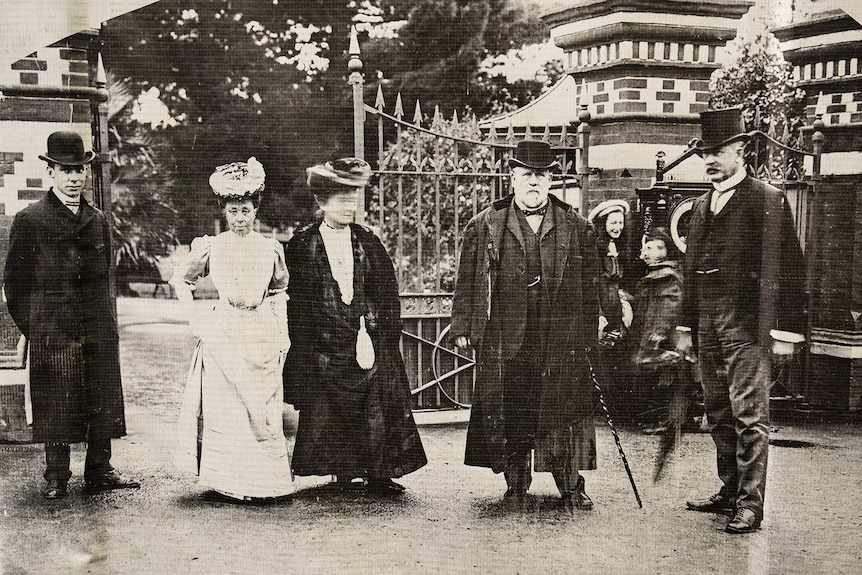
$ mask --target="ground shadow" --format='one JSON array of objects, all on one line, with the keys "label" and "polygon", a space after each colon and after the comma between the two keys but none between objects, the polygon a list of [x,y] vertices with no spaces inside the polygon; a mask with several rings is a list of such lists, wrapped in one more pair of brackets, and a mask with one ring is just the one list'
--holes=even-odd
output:
[{"label": "ground shadow", "polygon": [[473,501],[472,506],[477,517],[481,519],[497,519],[508,516],[519,517],[533,517],[545,520],[589,513],[589,511],[579,510],[565,504],[559,496],[543,496],[527,494],[523,497],[508,497],[489,498]]}]

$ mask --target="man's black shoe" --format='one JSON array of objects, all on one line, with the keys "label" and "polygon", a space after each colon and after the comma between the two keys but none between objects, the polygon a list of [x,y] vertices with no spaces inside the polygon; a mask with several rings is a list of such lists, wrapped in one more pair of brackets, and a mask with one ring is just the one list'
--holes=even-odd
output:
[{"label": "man's black shoe", "polygon": [[68,495],[68,482],[64,480],[52,478],[47,480],[47,483],[42,492],[45,499],[52,500],[63,498]]},{"label": "man's black shoe", "polygon": [[735,501],[725,495],[723,490],[705,499],[687,501],[686,505],[689,510],[704,512],[732,512],[735,506]]},{"label": "man's black shoe", "polygon": [[136,489],[140,487],[140,482],[134,479],[125,476],[115,470],[112,469],[104,473],[90,477],[85,477],[85,485],[87,489],[94,490]]},{"label": "man's black shoe", "polygon": [[725,532],[736,534],[745,534],[750,533],[758,529],[760,525],[760,520],[754,511],[743,507],[739,507],[733,517],[727,524],[725,528]]},{"label": "man's black shoe", "polygon": [[505,499],[506,498],[518,497],[521,498],[526,495],[526,490],[513,488],[514,487],[509,487],[504,494]]}]

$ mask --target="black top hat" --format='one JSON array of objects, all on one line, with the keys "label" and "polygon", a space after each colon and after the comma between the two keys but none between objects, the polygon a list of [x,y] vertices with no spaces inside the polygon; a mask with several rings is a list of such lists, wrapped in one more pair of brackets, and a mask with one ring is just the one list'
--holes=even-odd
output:
[{"label": "black top hat", "polygon": [[712,151],[726,144],[736,141],[747,141],[751,138],[745,131],[742,113],[742,107],[734,107],[725,109],[704,111],[700,113],[702,133],[702,138],[696,147],[701,151]]},{"label": "black top hat", "polygon": [[82,138],[78,133],[70,131],[58,131],[49,135],[47,142],[47,150],[46,154],[37,156],[42,160],[60,165],[73,166],[84,165],[93,161],[97,155],[90,150],[85,152]]},{"label": "black top hat", "polygon": [[545,170],[558,166],[557,160],[551,149],[551,145],[546,142],[537,140],[523,140],[517,144],[513,155],[508,162],[510,167],[518,166],[527,168]]}]

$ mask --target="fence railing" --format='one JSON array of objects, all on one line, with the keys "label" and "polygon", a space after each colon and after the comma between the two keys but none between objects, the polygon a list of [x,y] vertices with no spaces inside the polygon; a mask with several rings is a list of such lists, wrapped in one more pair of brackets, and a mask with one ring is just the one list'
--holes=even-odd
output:
[{"label": "fence railing", "polygon": [[[492,202],[510,193],[508,160],[517,143],[512,126],[501,135],[495,125],[483,133],[475,116],[443,118],[437,107],[430,118],[423,115],[420,102],[416,102],[411,121],[406,120],[401,95],[397,94],[388,112],[383,91],[379,85],[373,107],[363,101],[364,83],[359,46],[354,32],[351,39],[349,68],[354,100],[354,154],[365,158],[367,121],[376,122],[376,166],[371,186],[362,191],[359,218],[376,227],[394,262],[402,300],[402,315],[405,325],[402,349],[417,407],[430,408],[470,405],[473,378],[472,359],[454,352],[445,341],[445,331],[448,326],[463,230],[469,220]],[[561,198],[580,197],[588,182],[589,113],[583,105],[576,130],[551,136],[548,126],[534,134],[528,127],[526,137],[548,141],[557,155],[562,170],[554,176],[554,190]]]}]

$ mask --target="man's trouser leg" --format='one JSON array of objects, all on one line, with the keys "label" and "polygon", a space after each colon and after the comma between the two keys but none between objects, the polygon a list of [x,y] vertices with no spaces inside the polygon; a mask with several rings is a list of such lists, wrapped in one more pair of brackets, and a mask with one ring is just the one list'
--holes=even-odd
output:
[{"label": "man's trouser leg", "polygon": [[580,476],[576,470],[571,470],[571,461],[563,461],[558,469],[551,472],[561,496],[565,497],[566,495],[575,493],[578,491]]},{"label": "man's trouser leg", "polygon": [[94,478],[103,475],[113,469],[110,463],[111,455],[111,440],[109,439],[93,439],[88,442],[84,474],[86,478]]},{"label": "man's trouser leg", "polygon": [[722,483],[722,493],[732,500],[735,499],[738,488],[738,480],[736,462],[736,434],[729,394],[729,384],[720,347],[716,339],[705,339],[705,330],[701,330],[699,337],[699,365],[704,396],[704,405],[708,426],[716,448],[717,473]]},{"label": "man's trouser leg", "polygon": [[531,473],[532,467],[531,454],[535,438],[535,431],[538,419],[538,391],[541,384],[541,369],[529,355],[520,354],[504,365],[503,379],[504,391],[504,415],[508,464],[504,473],[509,488],[524,492],[529,489],[532,480]]},{"label": "man's trouser leg", "polygon": [[768,458],[770,369],[769,359],[756,343],[749,343],[739,346],[732,355],[729,374],[730,386],[730,399],[737,433],[736,460],[738,479],[737,507],[750,509],[761,519],[763,515]]},{"label": "man's trouser leg", "polygon": [[701,328],[698,334],[702,381],[707,419],[716,446],[718,473],[729,496],[735,499],[736,506],[750,509],[762,519],[767,467],[769,420],[768,412],[770,371],[768,358],[758,344],[754,342],[736,326],[731,314],[718,312],[712,317],[701,317]]},{"label": "man's trouser leg", "polygon": [[529,488],[532,482],[531,467],[531,454],[528,450],[526,453],[520,453],[510,456],[504,474],[508,488],[517,492],[526,492]]},{"label": "man's trouser leg", "polygon": [[71,476],[70,465],[70,446],[66,443],[60,443],[53,442],[45,444],[46,469],[43,475],[46,480],[57,479],[63,481],[68,481]]}]

